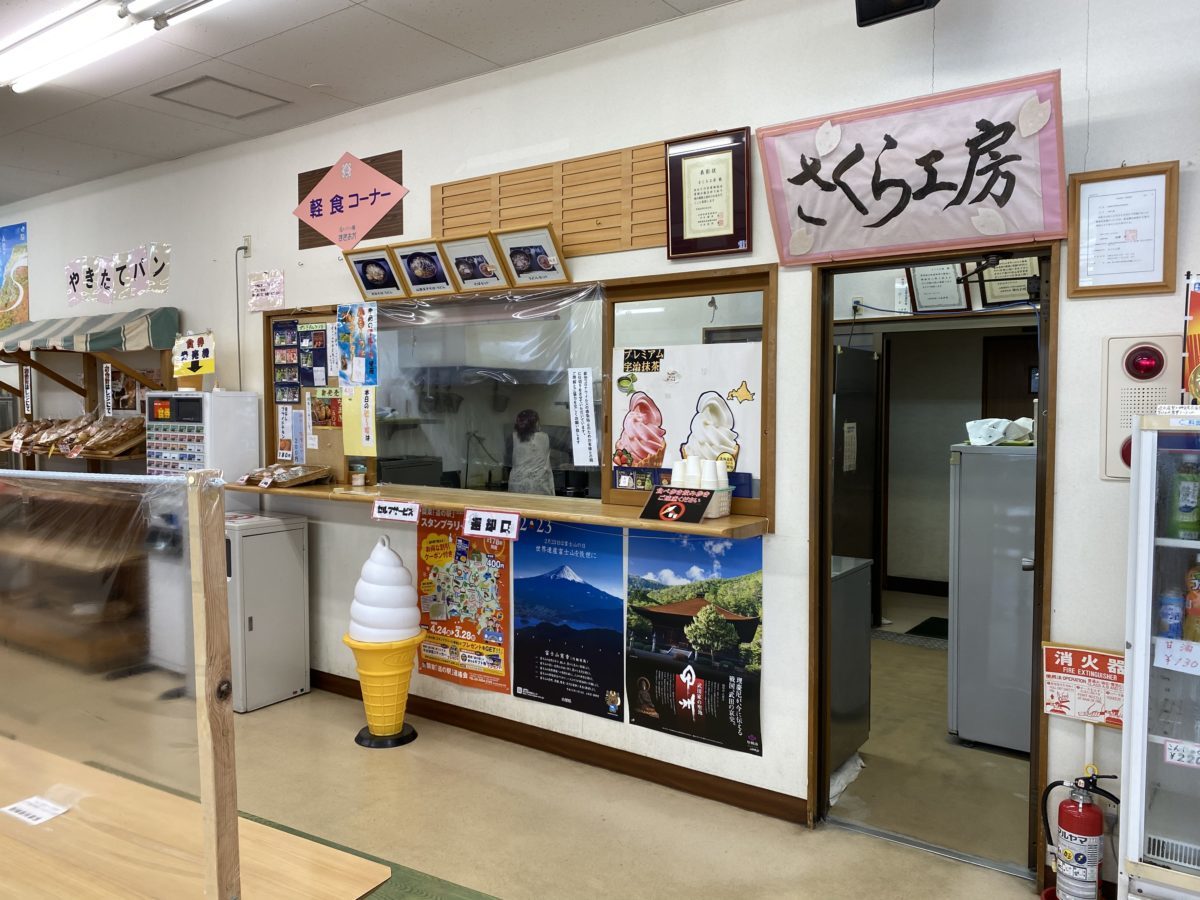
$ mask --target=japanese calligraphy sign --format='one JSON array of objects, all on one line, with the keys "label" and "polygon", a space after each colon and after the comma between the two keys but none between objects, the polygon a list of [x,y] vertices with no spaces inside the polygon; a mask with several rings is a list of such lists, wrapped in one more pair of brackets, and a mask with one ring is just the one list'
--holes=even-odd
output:
[{"label": "japanese calligraphy sign", "polygon": [[132,299],[147,293],[163,293],[169,288],[170,278],[171,244],[164,242],[148,242],[132,250],[119,252],[108,257],[98,256],[79,257],[66,264],[64,271],[68,305],[72,306],[85,302],[98,302],[107,303]]},{"label": "japanese calligraphy sign", "polygon": [[520,514],[515,512],[467,509],[463,515],[463,534],[469,537],[480,537],[493,538],[508,541],[517,541],[520,527]]},{"label": "japanese calligraphy sign", "polygon": [[510,692],[511,670],[508,648],[511,625],[510,574],[510,543],[499,539],[466,537],[462,532],[463,515],[451,510],[423,508],[417,526],[418,558],[418,581],[422,622],[428,633],[420,648],[419,671],[424,674],[470,687],[504,693]]},{"label": "japanese calligraphy sign", "polygon": [[347,151],[293,211],[294,215],[344,250],[350,250],[366,237],[368,232],[408,193],[408,189]]},{"label": "japanese calligraphy sign", "polygon": [[378,521],[385,521],[411,523],[418,523],[420,515],[420,505],[409,501],[386,499],[376,499],[373,503],[371,518]]},{"label": "japanese calligraphy sign", "polygon": [[215,372],[215,340],[211,331],[189,334],[176,338],[172,351],[174,376],[181,377],[196,375],[211,374]]},{"label": "japanese calligraphy sign", "polygon": [[759,129],[758,139],[780,262],[793,265],[929,249],[982,247],[1025,240],[1060,239],[1066,235],[1065,194],[1059,72],[1053,72]]},{"label": "japanese calligraphy sign", "polygon": [[514,548],[514,581],[513,692],[515,696],[617,721],[624,720],[624,583],[623,529],[525,518],[521,526],[521,540]]},{"label": "japanese calligraphy sign", "polygon": [[1122,654],[1085,648],[1044,643],[1043,648],[1043,710],[1046,714],[1072,718],[1092,723],[1119,727],[1123,725],[1125,682],[1124,670],[1125,660]]},{"label": "japanese calligraphy sign", "polygon": [[113,372],[111,363],[103,363],[102,369],[103,403],[104,415],[109,416],[113,414],[114,405],[113,384]]}]

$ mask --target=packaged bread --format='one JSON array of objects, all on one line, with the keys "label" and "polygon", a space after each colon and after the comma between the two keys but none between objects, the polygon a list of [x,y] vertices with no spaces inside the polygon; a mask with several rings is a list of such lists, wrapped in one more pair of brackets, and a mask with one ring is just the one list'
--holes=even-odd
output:
[{"label": "packaged bread", "polygon": [[144,420],[139,417],[115,419],[93,434],[83,445],[84,449],[102,451],[112,449],[127,443],[144,431]]},{"label": "packaged bread", "polygon": [[44,418],[20,423],[16,426],[8,433],[7,438],[10,442],[19,439],[25,441],[48,428],[53,426],[54,420]]},{"label": "packaged bread", "polygon": [[95,421],[97,417],[94,413],[89,413],[70,420],[59,423],[40,432],[36,437],[36,446],[50,446],[71,436],[82,430]]}]

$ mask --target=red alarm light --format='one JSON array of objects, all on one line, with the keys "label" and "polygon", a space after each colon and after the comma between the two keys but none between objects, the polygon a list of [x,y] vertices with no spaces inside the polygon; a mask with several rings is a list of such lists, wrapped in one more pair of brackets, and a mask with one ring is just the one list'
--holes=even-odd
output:
[{"label": "red alarm light", "polygon": [[1124,366],[1127,373],[1133,378],[1140,381],[1150,380],[1161,374],[1165,367],[1165,357],[1161,350],[1151,345],[1140,345],[1127,352],[1124,361]]},{"label": "red alarm light", "polygon": [[1125,438],[1120,449],[1120,455],[1123,462],[1127,468],[1131,468],[1132,444],[1132,436]]}]

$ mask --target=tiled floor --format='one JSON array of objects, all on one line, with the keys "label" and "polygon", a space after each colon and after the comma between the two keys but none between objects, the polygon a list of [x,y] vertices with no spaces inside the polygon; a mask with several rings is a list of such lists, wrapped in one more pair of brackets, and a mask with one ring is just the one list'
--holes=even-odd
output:
[{"label": "tiled floor", "polygon": [[[363,720],[360,702],[317,692],[236,718],[239,808],[257,816],[500,898],[843,898],[1019,898],[1032,896],[1029,882],[828,825],[815,831],[433,722],[413,720],[421,737],[408,747],[384,751],[364,750],[352,741]],[[0,765],[4,765],[4,738],[13,738],[192,793],[196,790],[192,699],[157,699],[178,681],[157,672],[109,682],[0,646],[0,684],[22,686],[0,692]],[[939,792],[942,802],[962,785],[951,783]],[[913,818],[931,814],[929,805],[910,809]]]},{"label": "tiled floor", "polygon": [[[967,748],[947,733],[947,652],[880,640],[872,640],[872,719],[870,739],[859,752],[866,766],[833,808],[833,817],[1024,868],[1026,862],[1028,760],[1019,755],[981,747]],[[930,616],[945,616],[947,600],[943,598],[884,592],[883,615],[895,623],[886,630],[903,632]]]}]

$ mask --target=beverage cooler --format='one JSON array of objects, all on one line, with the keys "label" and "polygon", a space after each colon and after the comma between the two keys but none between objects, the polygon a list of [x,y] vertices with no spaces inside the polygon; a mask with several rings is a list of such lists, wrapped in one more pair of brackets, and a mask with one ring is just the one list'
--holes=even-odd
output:
[{"label": "beverage cooler", "polygon": [[1134,434],[1131,492],[1129,599],[1127,607],[1126,710],[1124,727],[1120,845],[1120,897],[1182,898],[1200,896],[1200,408],[1188,414],[1184,406],[1178,415],[1143,416]]}]

